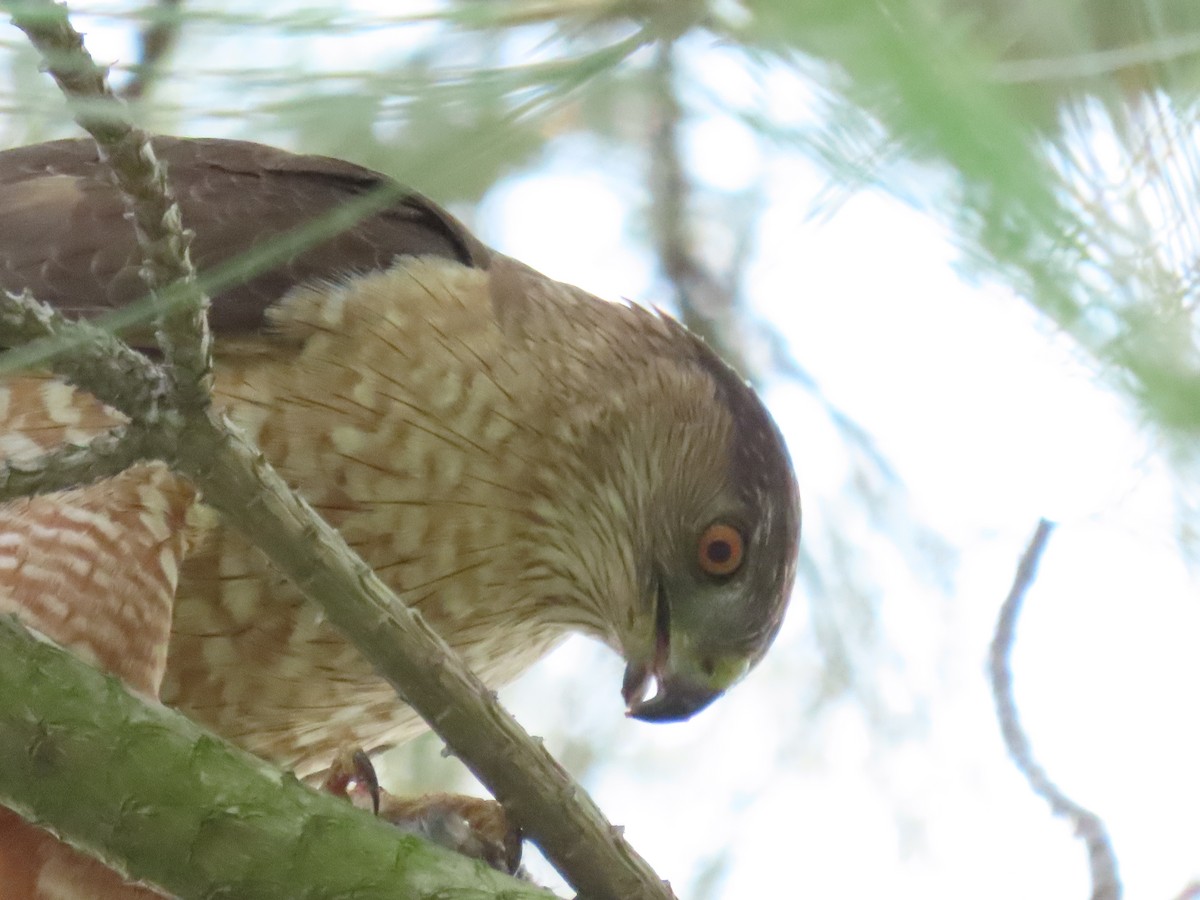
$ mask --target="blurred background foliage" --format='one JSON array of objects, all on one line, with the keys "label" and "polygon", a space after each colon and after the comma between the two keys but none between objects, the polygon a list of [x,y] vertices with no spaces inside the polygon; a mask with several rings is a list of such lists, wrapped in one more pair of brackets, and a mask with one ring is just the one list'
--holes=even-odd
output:
[{"label": "blurred background foliage", "polygon": [[[864,555],[862,533],[882,534],[909,575],[944,590],[952,577],[956,554],[914,508],[898,475],[862,425],[830,401],[780,337],[745,301],[744,271],[769,186],[764,180],[728,187],[693,176],[679,134],[704,118],[739,124],[767,152],[800,155],[821,165],[829,182],[808,215],[819,220],[864,188],[885,191],[941,223],[958,247],[963,277],[1007,286],[1071,341],[1079,358],[1125,400],[1176,464],[1180,537],[1197,534],[1194,486],[1200,418],[1200,358],[1195,317],[1200,181],[1196,96],[1200,86],[1200,5],[1191,0],[454,0],[427,3],[275,2],[251,6],[221,0],[97,1],[74,4],[77,26],[116,42],[90,49],[113,64],[113,84],[126,92],[142,125],[159,132],[245,138],[350,159],[393,175],[450,207],[470,223],[494,186],[568,154],[572,165],[595,167],[628,210],[627,227],[651,263],[651,300],[671,307],[756,380],[798,386],[838,440],[847,465],[837,502],[817,497],[826,527],[803,548],[804,652],[768,660],[772,678],[790,687],[801,709],[778,753],[795,761],[815,752],[812,723],[833,700],[852,696],[882,736],[921,729],[920,697],[902,715],[878,696],[875,671],[890,664],[877,606],[889,563]],[[16,30],[0,31],[0,144],[11,146],[73,133],[62,102]],[[591,686],[565,678],[547,714],[563,724],[552,740],[565,765],[584,776],[597,757],[619,757],[612,720],[579,715]],[[432,738],[404,749],[391,770],[401,788],[452,780]],[[690,896],[713,896],[722,864],[721,841],[687,887]],[[722,90],[698,75],[716,56],[740,72],[737,82]],[[598,650],[587,665],[617,680]]]}]

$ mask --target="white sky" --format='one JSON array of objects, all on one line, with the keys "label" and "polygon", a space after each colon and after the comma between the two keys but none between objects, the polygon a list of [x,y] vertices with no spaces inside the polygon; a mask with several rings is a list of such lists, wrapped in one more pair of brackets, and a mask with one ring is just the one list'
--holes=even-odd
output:
[{"label": "white sky", "polygon": [[[749,294],[833,402],[867,427],[898,471],[919,515],[945,537],[957,553],[946,594],[905,569],[894,550],[868,531],[843,536],[867,542],[890,659],[879,671],[879,692],[897,715],[913,712],[922,727],[883,743],[854,702],[844,702],[809,727],[796,727],[814,661],[802,595],[764,669],[698,720],[652,727],[622,719],[619,660],[585,643],[571,643],[504,696],[533,733],[608,734],[612,757],[588,788],[641,852],[688,898],[705,859],[726,850],[729,873],[711,897],[1085,898],[1084,849],[1029,791],[1003,754],[983,670],[991,628],[1022,549],[1040,515],[1060,521],[1020,626],[1014,661],[1018,704],[1038,758],[1077,801],[1103,815],[1111,830],[1130,900],[1172,898],[1200,873],[1200,735],[1194,697],[1200,678],[1200,606],[1174,541],[1169,473],[1123,408],[1023,304],[999,287],[965,284],[954,272],[955,252],[938,226],[895,201],[872,193],[854,196],[830,217],[809,218],[824,177],[798,157],[767,153],[736,122],[717,118],[701,121],[690,134],[688,161],[697,177],[716,188],[737,189],[762,178],[770,203],[761,221]],[[663,304],[649,258],[629,240],[630,186],[602,159],[566,143],[539,171],[499,185],[478,215],[485,240],[543,270],[608,297],[631,296]],[[780,383],[769,396],[790,443],[806,499],[805,541],[824,548],[845,507],[846,456],[813,403],[797,388]],[[703,65],[704,87],[720,97],[762,88],[716,51]],[[773,115],[803,120],[808,96],[799,80],[779,78],[762,98]],[[100,56],[129,58],[122,36],[97,30],[89,38]]]}]

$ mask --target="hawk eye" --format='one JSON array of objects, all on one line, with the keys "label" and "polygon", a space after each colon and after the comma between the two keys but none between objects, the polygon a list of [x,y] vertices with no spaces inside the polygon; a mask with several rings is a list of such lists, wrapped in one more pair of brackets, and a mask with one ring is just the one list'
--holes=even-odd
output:
[{"label": "hawk eye", "polygon": [[717,522],[708,526],[701,535],[698,543],[699,567],[706,574],[719,577],[728,576],[736,572],[742,563],[744,552],[744,540],[740,532],[731,525]]}]

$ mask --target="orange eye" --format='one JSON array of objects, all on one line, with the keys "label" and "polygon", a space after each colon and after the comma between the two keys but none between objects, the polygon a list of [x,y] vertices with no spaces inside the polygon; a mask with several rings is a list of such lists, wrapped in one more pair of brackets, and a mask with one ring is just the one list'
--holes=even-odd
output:
[{"label": "orange eye", "polygon": [[741,534],[736,528],[724,523],[713,523],[706,528],[700,537],[698,545],[700,570],[711,576],[727,576],[736,572],[742,563],[744,552],[744,540]]}]

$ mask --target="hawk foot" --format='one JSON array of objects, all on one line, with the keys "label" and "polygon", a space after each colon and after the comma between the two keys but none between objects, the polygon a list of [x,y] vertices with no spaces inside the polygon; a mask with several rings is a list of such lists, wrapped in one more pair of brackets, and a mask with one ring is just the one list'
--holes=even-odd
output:
[{"label": "hawk foot", "polygon": [[482,860],[493,868],[522,878],[521,859],[522,841],[519,829],[509,818],[499,802],[458,794],[432,793],[417,797],[398,797],[380,788],[372,761],[362,749],[354,748],[341,751],[334,759],[322,784],[322,789],[365,809],[373,809],[377,815],[404,831],[420,835],[444,847],[469,857]]}]

